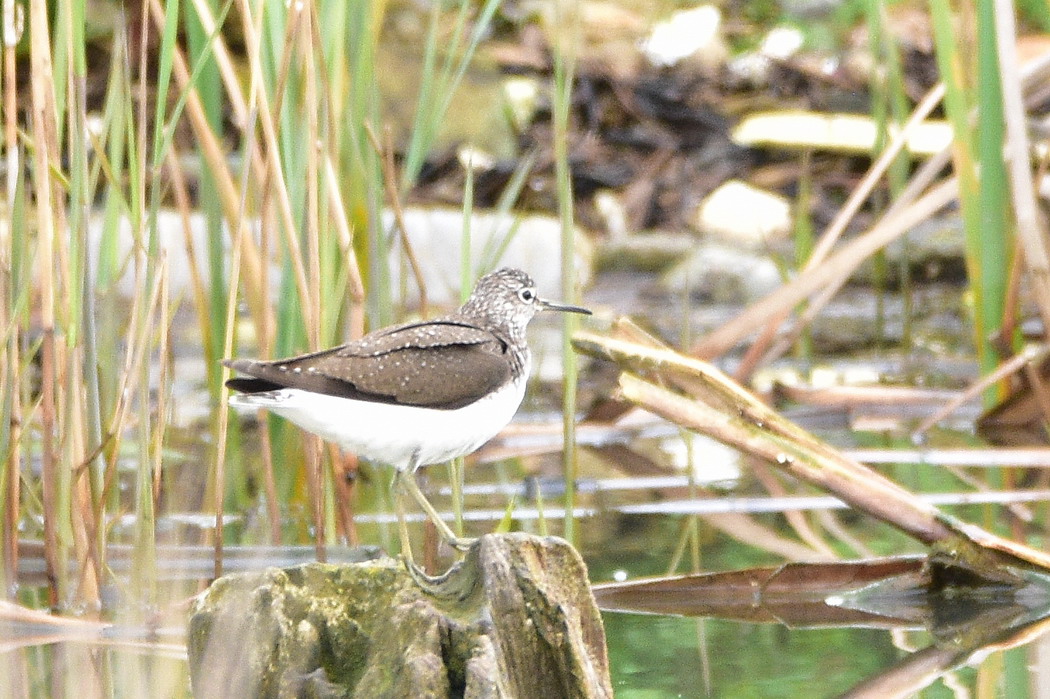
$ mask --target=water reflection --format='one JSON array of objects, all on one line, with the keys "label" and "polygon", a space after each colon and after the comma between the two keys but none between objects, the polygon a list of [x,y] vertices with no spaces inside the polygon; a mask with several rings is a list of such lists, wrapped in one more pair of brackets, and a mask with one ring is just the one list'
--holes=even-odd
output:
[{"label": "water reflection", "polygon": [[872,629],[810,629],[796,632],[780,626],[752,624],[713,619],[698,619],[607,612],[604,616],[616,697],[810,697],[835,696],[897,661],[902,655],[886,632]]},{"label": "water reflection", "polygon": [[3,624],[0,628],[0,637],[4,651],[0,656],[0,698],[40,697],[90,699],[96,697],[190,697],[185,647],[177,638],[149,641],[118,640],[106,638],[71,640],[63,633],[40,634],[39,630],[20,625]]},{"label": "water reflection", "polygon": [[[996,696],[1026,696],[1028,687],[1040,687],[1047,674],[1042,658],[1050,625],[1050,600],[1045,576],[1023,572],[1016,578],[992,580],[935,556],[929,561],[911,557],[866,562],[796,565],[708,575],[663,577],[654,581],[598,586],[599,604],[665,614],[605,612],[614,685],[622,696],[823,696],[878,697],[937,696],[945,687],[968,696],[969,688],[997,686]],[[825,597],[822,592],[838,586],[850,589]]]}]

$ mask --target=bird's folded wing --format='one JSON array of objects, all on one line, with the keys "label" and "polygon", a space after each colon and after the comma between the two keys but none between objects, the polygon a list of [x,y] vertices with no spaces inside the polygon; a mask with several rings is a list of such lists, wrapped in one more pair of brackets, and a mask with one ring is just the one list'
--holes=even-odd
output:
[{"label": "bird's folded wing", "polygon": [[506,345],[486,331],[467,325],[445,326],[440,333],[433,333],[433,325],[420,323],[401,326],[377,333],[340,347],[294,358],[266,362],[238,360],[226,364],[258,380],[234,379],[228,385],[238,390],[273,390],[280,387],[296,388],[352,399],[444,409],[454,409],[471,403],[511,379],[511,368],[505,355]]}]

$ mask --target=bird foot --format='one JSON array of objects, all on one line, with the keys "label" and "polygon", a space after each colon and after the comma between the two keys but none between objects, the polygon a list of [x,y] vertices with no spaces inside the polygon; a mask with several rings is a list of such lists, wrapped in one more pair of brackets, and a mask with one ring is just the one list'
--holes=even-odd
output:
[{"label": "bird foot", "polygon": [[417,586],[424,591],[432,595],[436,593],[447,580],[456,566],[439,575],[429,575],[422,567],[418,565],[409,557],[405,556],[401,556],[402,563],[405,567],[407,572]]},{"label": "bird foot", "polygon": [[467,552],[478,540],[477,538],[452,536],[453,537],[444,537],[444,540],[453,548],[461,552]]},{"label": "bird foot", "polygon": [[438,575],[430,575],[413,561],[410,556],[403,555],[401,559],[409,576],[417,588],[430,597],[451,600],[465,600],[476,592],[481,573],[479,567],[479,547],[473,547],[463,559],[456,562],[446,571]]}]

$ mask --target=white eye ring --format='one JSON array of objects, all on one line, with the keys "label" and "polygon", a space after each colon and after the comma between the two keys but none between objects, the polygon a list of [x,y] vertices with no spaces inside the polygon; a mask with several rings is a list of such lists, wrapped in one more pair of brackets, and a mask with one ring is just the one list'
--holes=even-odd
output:
[{"label": "white eye ring", "polygon": [[531,288],[522,288],[518,293],[519,299],[526,303],[531,303],[535,300],[536,296],[534,290]]}]

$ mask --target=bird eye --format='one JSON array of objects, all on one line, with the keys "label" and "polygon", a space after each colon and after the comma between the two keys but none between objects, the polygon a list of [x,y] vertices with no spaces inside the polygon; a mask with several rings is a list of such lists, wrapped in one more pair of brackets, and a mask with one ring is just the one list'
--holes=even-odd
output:
[{"label": "bird eye", "polygon": [[526,303],[532,303],[535,299],[535,291],[531,288],[524,288],[518,291],[518,295],[521,300]]}]

